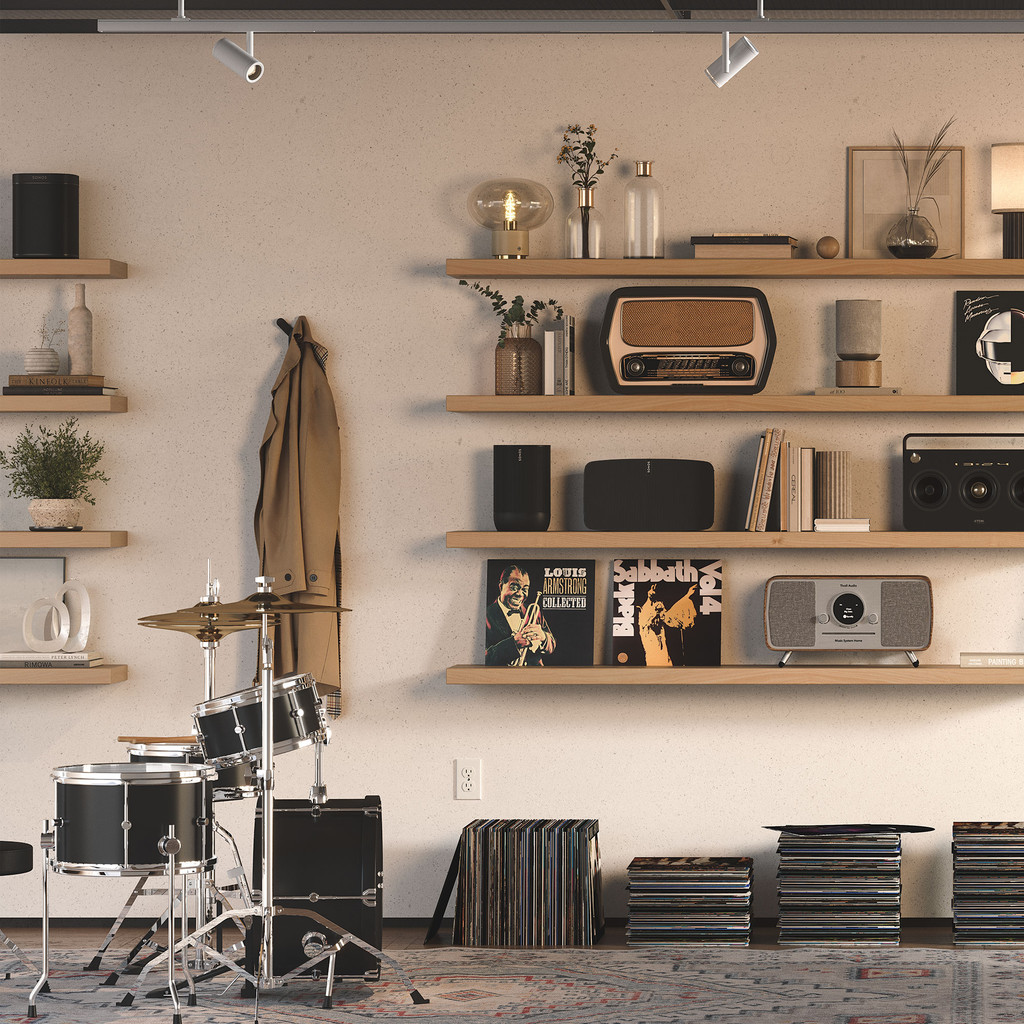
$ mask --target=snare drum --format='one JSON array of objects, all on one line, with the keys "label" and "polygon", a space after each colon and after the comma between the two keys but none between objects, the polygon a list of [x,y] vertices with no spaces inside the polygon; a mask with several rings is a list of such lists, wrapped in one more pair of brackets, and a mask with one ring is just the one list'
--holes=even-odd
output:
[{"label": "snare drum", "polygon": [[[207,763],[219,766],[232,765],[260,759],[262,748],[262,685],[256,686],[208,701],[197,706],[194,720]],[[316,741],[326,742],[328,734],[321,701],[316,692],[314,678],[307,673],[280,677],[272,683],[272,715],[275,755],[308,746]]]},{"label": "snare drum", "polygon": [[176,873],[188,874],[211,870],[217,860],[213,854],[211,794],[216,772],[211,766],[138,763],[85,764],[58,768],[51,773],[56,788],[55,851],[53,870],[62,874],[108,876],[138,876],[166,873],[168,860],[159,852],[158,844],[173,824],[181,849],[175,860]]},{"label": "snare drum", "polygon": [[[194,764],[202,766],[206,763],[201,745],[197,742],[193,743],[160,740],[147,742],[135,742],[128,745],[129,760],[134,763]],[[251,773],[248,762],[218,768],[213,787],[213,798],[216,802],[239,799],[258,795],[259,790]]]}]

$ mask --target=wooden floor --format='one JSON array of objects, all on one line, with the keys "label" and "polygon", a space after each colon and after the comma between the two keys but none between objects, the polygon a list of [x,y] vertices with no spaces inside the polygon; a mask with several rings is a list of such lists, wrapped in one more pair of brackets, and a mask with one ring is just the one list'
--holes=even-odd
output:
[{"label": "wooden floor", "polygon": [[[951,924],[948,920],[904,921],[901,932],[901,947],[953,948]],[[50,941],[53,948],[97,949],[106,936],[108,925],[71,926],[50,926]],[[383,946],[384,950],[423,948],[427,927],[424,923],[413,925],[386,925],[383,932]],[[38,949],[42,943],[40,926],[7,926],[0,923],[4,932],[18,945],[26,949]],[[778,948],[776,928],[769,925],[755,925],[752,934],[751,948],[767,949]],[[145,929],[139,925],[125,923],[115,938],[112,948],[131,948]],[[597,944],[598,948],[626,948],[625,931],[623,925],[611,925]],[[445,928],[429,945],[434,947],[451,945],[451,928]],[[5,951],[0,944],[0,958]]]}]

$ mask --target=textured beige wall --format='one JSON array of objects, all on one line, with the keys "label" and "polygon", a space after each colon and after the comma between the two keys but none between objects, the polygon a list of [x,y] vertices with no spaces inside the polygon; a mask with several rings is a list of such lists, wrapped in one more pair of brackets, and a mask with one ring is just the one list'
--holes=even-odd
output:
[{"label": "textured beige wall", "polygon": [[[709,458],[719,470],[719,526],[735,525],[762,415],[517,416],[446,414],[443,396],[490,390],[494,331],[484,303],[444,276],[445,257],[487,254],[487,237],[465,215],[465,196],[481,179],[509,173],[545,181],[558,199],[557,216],[533,237],[535,255],[559,255],[570,177],[554,160],[566,122],[597,122],[601,149],[621,152],[598,190],[613,256],[621,250],[621,197],[631,159],[651,159],[665,188],[669,256],[694,232],[778,228],[811,243],[822,234],[844,235],[846,146],[888,144],[893,126],[911,143],[924,143],[949,115],[958,118],[949,140],[966,148],[967,256],[999,255],[999,220],[988,212],[988,144],[1021,137],[1015,38],[760,38],[761,57],[720,92],[701,73],[718,51],[717,38],[257,37],[267,74],[251,88],[211,59],[209,37],[0,36],[0,176],[41,169],[82,175],[82,254],[127,260],[128,280],[89,283],[98,368],[129,395],[129,414],[86,419],[107,445],[111,484],[101,490],[89,525],[131,531],[127,549],[69,554],[67,569],[95,594],[95,646],[131,668],[128,682],[108,687],[2,687],[3,838],[32,841],[53,809],[49,770],[62,764],[123,759],[118,733],[182,733],[202,692],[202,652],[191,637],[139,628],[138,616],[188,606],[201,596],[209,556],[228,600],[253,590],[252,514],[258,489],[257,450],[285,340],[272,321],[304,314],[327,347],[344,440],[345,715],[336,723],[325,769],[332,796],[383,796],[387,916],[429,916],[462,824],[476,816],[598,816],[609,914],[625,914],[624,871],[633,854],[748,854],[756,857],[757,913],[774,913],[774,836],[761,825],[797,821],[911,821],[937,830],[906,841],[904,914],[949,914],[951,821],[1022,816],[1016,773],[1022,713],[1020,692],[1001,688],[445,688],[444,667],[481,658],[484,554],[444,549],[446,529],[490,528],[490,445],[501,442],[551,442],[555,477],[574,477],[591,458],[650,455]],[[961,650],[1020,650],[1022,602],[1017,552],[728,552],[724,660],[773,664],[760,632],[762,582],[775,572],[927,572],[935,584],[934,663],[955,663]],[[882,298],[886,381],[924,392],[949,389],[954,282],[766,282],[780,340],[770,391],[808,390],[831,379],[833,300],[842,297]],[[1024,430],[1024,416],[792,416],[780,421],[804,444],[853,448],[860,513],[882,528],[899,523],[899,439],[910,430]],[[18,371],[42,313],[71,305],[73,281],[0,283],[0,377]],[[111,916],[131,886],[123,880],[55,880],[54,915]],[[581,316],[585,344],[593,347],[611,282],[531,283],[527,296],[555,296]],[[219,655],[220,693],[244,684],[255,658],[251,634],[227,639]],[[486,798],[479,804],[452,800],[452,758],[481,756]],[[39,916],[37,878],[6,878],[0,896],[2,916]],[[312,776],[306,751],[279,759],[279,793],[304,797]],[[26,527],[25,501],[0,497],[0,530]],[[579,524],[578,491],[570,487],[553,525]],[[9,191],[0,189],[0,252],[10,252]],[[251,805],[233,805],[224,816],[244,836]],[[0,440],[9,444],[25,420],[5,415]]]}]

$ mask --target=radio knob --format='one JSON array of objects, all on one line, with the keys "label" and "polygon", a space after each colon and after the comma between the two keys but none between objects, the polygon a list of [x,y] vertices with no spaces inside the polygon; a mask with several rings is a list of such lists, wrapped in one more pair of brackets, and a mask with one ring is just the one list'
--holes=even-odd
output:
[{"label": "radio knob", "polygon": [[736,356],[731,363],[731,370],[734,375],[741,378],[750,376],[752,369],[752,364],[750,358],[743,356]]},{"label": "radio knob", "polygon": [[871,624],[877,624],[879,620],[878,615],[874,613],[872,613],[867,616],[867,621]]},{"label": "radio knob", "polygon": [[822,612],[817,617],[817,622],[824,624],[829,623],[829,614]]},{"label": "radio knob", "polygon": [[634,358],[626,361],[624,369],[627,377],[643,377],[645,369],[645,364],[643,360],[638,358]]}]

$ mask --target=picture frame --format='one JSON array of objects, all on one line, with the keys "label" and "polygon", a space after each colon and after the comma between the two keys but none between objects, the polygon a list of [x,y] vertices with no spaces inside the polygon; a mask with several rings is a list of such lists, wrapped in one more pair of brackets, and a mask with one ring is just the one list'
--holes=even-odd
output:
[{"label": "picture frame", "polygon": [[955,395],[991,395],[1024,397],[1024,369],[1020,366],[1020,350],[1024,346],[1024,290],[975,290],[955,292],[954,338],[955,350]]},{"label": "picture frame", "polygon": [[52,599],[65,582],[65,558],[61,556],[1,556],[0,561],[0,652],[26,651],[26,646],[23,635],[23,621],[27,608],[38,598]]},{"label": "picture frame", "polygon": [[[885,246],[885,236],[892,224],[907,212],[906,177],[896,146],[870,146],[866,147],[847,147],[848,233],[847,257],[853,259],[895,259]],[[942,146],[948,154],[926,188],[927,201],[918,211],[930,221],[938,234],[939,248],[931,259],[964,257],[964,147]],[[912,181],[917,181],[928,146],[904,147],[910,165]]]}]

